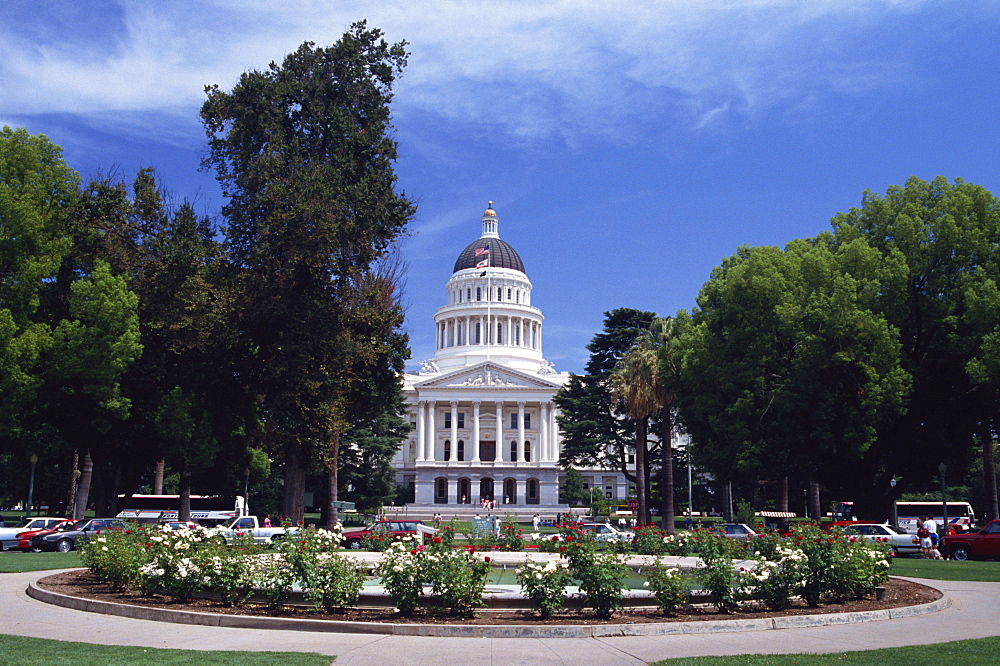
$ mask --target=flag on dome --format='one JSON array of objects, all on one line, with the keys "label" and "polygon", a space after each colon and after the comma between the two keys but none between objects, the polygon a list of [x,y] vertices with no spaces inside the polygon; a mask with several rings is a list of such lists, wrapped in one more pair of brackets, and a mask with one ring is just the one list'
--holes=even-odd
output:
[{"label": "flag on dome", "polygon": [[488,267],[489,263],[489,259],[484,259],[476,264],[476,268],[481,268]]},{"label": "flag on dome", "polygon": [[490,252],[490,248],[489,244],[479,248],[476,248],[474,252],[475,256],[479,256],[488,255]]}]

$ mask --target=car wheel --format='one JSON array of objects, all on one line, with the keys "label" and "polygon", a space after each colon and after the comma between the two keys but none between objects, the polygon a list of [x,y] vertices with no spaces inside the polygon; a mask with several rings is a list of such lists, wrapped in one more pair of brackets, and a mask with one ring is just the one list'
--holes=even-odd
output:
[{"label": "car wheel", "polygon": [[954,560],[962,561],[966,561],[971,559],[971,553],[967,545],[958,545],[952,549],[951,553]]},{"label": "car wheel", "polygon": [[284,535],[274,535],[271,539],[271,543],[274,545],[278,545],[284,539]]},{"label": "car wheel", "polygon": [[893,546],[891,550],[891,555],[893,558],[897,558],[901,555],[897,547]]},{"label": "car wheel", "polygon": [[354,550],[361,550],[361,539],[350,539],[346,544],[346,548]]},{"label": "car wheel", "polygon": [[37,547],[31,547],[27,551],[35,553],[42,552],[41,548]]},{"label": "car wheel", "polygon": [[69,552],[73,550],[73,542],[69,539],[63,539],[58,541],[56,545],[56,551],[64,553]]}]

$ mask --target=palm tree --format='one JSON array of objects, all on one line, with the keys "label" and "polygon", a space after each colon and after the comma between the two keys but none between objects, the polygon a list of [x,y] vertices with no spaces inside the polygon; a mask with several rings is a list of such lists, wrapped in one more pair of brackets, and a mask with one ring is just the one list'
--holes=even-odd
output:
[{"label": "palm tree", "polygon": [[[653,391],[656,397],[660,413],[661,471],[661,527],[671,534],[675,533],[674,479],[673,475],[672,422],[675,394],[669,387],[675,384],[679,369],[677,359],[672,344],[677,334],[674,318],[656,318],[651,322],[649,335],[642,336],[647,339],[646,343],[656,350],[658,365],[658,371]],[[640,345],[644,341],[640,337]]]},{"label": "palm tree", "polygon": [[657,352],[649,342],[646,336],[640,336],[635,345],[623,356],[610,376],[609,387],[614,405],[623,404],[626,412],[635,425],[636,479],[639,518],[641,525],[649,524],[650,520],[648,501],[648,464],[646,459],[647,447],[647,419],[663,405],[661,386],[659,381]]}]

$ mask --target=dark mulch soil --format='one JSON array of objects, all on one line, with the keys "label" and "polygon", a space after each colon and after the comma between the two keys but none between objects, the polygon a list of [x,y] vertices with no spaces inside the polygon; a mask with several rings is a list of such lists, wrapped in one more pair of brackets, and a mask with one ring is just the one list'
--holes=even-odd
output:
[{"label": "dark mulch soil", "polygon": [[719,613],[714,607],[695,606],[683,609],[673,616],[665,616],[655,609],[618,611],[610,621],[597,620],[590,611],[566,611],[548,620],[542,620],[529,611],[478,611],[476,618],[452,618],[437,612],[421,609],[408,618],[386,609],[348,609],[341,612],[325,613],[306,607],[286,607],[276,610],[249,604],[239,608],[224,608],[219,602],[205,599],[180,602],[161,596],[145,597],[135,593],[114,591],[107,585],[98,581],[86,570],[57,574],[41,579],[38,586],[67,595],[158,608],[204,612],[328,620],[447,624],[502,624],[507,625],[530,624],[610,624],[706,620],[751,619],[783,616],[878,610],[929,603],[943,596],[937,589],[893,578],[886,584],[887,598],[883,602],[871,598],[840,604],[825,604],[818,607],[796,606],[783,611],[742,611],[732,614]]}]

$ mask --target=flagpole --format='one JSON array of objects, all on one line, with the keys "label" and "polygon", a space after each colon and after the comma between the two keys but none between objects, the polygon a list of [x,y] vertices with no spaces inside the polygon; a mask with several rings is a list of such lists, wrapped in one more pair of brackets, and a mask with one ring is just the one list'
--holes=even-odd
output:
[{"label": "flagpole", "polygon": [[487,347],[486,361],[490,362],[490,345],[493,333],[493,323],[491,319],[491,303],[492,299],[491,282],[491,274],[492,252],[487,252],[487,266],[486,270],[487,274],[487,326],[488,328],[486,337]]}]

